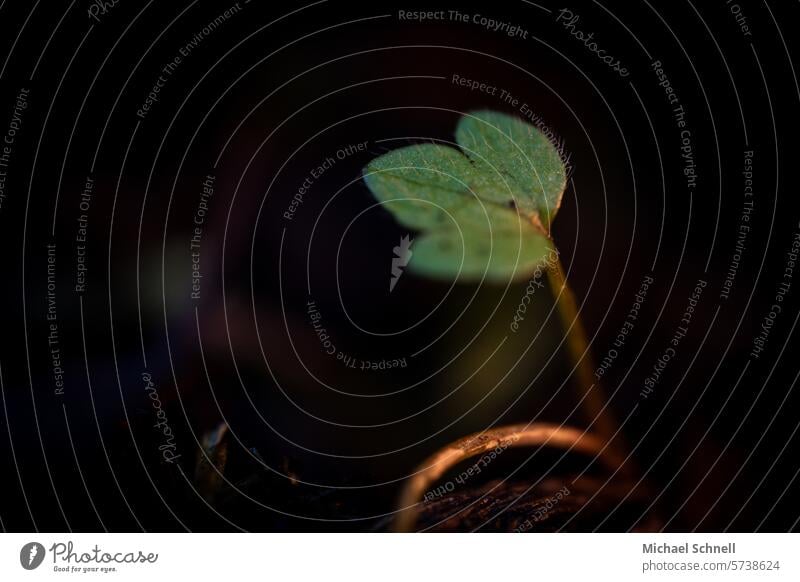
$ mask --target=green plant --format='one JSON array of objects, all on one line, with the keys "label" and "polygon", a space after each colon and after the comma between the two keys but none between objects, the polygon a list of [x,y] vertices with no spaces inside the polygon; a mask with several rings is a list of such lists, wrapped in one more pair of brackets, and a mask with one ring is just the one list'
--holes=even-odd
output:
[{"label": "green plant", "polygon": [[[593,380],[594,367],[575,298],[568,285],[549,229],[560,206],[567,180],[566,166],[558,148],[534,126],[506,114],[484,110],[466,114],[458,121],[455,143],[461,148],[435,144],[418,144],[394,150],[370,162],[364,170],[364,180],[374,195],[394,216],[399,223],[422,233],[417,240],[408,268],[426,277],[465,282],[484,281],[506,283],[528,277],[545,267],[567,340],[567,350],[571,359],[581,402],[591,420],[591,430],[603,438],[604,445],[594,445],[594,454],[601,455],[615,468],[624,465],[619,441],[614,442],[616,426],[598,386]],[[500,427],[484,431],[484,440],[513,429],[526,443],[571,448],[580,446],[582,433],[536,423],[528,427]],[[399,529],[411,529],[414,518],[408,513],[427,483],[420,470],[406,486],[400,505]],[[447,457],[455,449],[451,446],[437,454]],[[432,470],[438,475],[442,469],[437,463]]]},{"label": "green plant", "polygon": [[423,233],[416,241],[409,268],[421,275],[442,279],[457,279],[463,282],[482,280],[505,282],[525,278],[545,264],[567,338],[567,345],[584,404],[598,432],[609,438],[616,430],[593,378],[593,365],[574,296],[567,284],[550,232],[550,227],[560,206],[567,179],[566,166],[558,148],[533,125],[503,113],[483,110],[466,114],[458,121],[455,141],[461,149],[439,144],[418,144],[394,150],[370,162],[364,170],[364,180],[376,198],[405,226]]}]

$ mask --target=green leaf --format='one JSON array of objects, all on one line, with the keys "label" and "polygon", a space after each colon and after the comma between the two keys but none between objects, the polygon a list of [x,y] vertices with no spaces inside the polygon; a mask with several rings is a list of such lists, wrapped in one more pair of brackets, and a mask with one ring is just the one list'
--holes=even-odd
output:
[{"label": "green leaf", "polygon": [[533,126],[504,114],[482,111],[463,117],[457,126],[456,139],[465,152],[443,145],[423,144],[396,149],[370,162],[364,171],[365,182],[378,200],[406,227],[424,232],[412,249],[410,268],[424,275],[438,278],[470,280],[483,279],[501,281],[526,277],[550,254],[549,225],[559,205],[565,182],[565,168],[555,147]]},{"label": "green leaf", "polygon": [[566,183],[566,169],[558,150],[545,135],[532,125],[514,117],[502,113],[489,111],[477,111],[462,117],[457,126],[456,140],[473,163],[476,172],[486,181],[476,184],[480,197],[498,202],[508,202],[512,199],[519,210],[529,215],[536,214],[547,230],[558,210]]},{"label": "green leaf", "polygon": [[471,196],[466,182],[474,170],[468,159],[456,149],[435,144],[422,144],[397,149],[372,161],[363,172],[365,181],[377,199],[384,203],[385,208],[393,213],[398,222],[412,229],[422,230],[440,227],[449,222],[448,213],[454,213],[468,205],[475,196]]},{"label": "green leaf", "polygon": [[500,283],[527,277],[540,265],[551,252],[550,241],[533,227],[526,225],[520,231],[479,229],[467,230],[443,229],[427,233],[413,243],[411,259],[409,265],[413,271],[431,278],[473,280],[484,279]]}]

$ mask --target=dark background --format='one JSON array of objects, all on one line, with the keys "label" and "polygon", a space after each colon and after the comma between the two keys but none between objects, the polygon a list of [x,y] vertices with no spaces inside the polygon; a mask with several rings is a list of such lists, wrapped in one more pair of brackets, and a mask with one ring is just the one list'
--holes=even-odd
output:
[{"label": "dark background", "polygon": [[[0,519],[5,530],[384,530],[403,478],[425,457],[452,440],[494,424],[548,419],[586,427],[590,419],[578,413],[550,297],[541,297],[518,335],[507,330],[527,282],[506,287],[451,285],[404,274],[393,293],[387,293],[393,246],[407,233],[373,199],[359,177],[364,164],[388,150],[429,139],[451,140],[460,113],[484,107],[516,113],[496,97],[453,85],[452,74],[493,84],[525,101],[562,139],[574,170],[553,230],[598,361],[611,346],[644,276],[654,279],[636,327],[603,380],[640,477],[649,487],[654,512],[665,530],[783,531],[797,528],[797,372],[793,338],[798,312],[795,280],[759,359],[749,352],[774,299],[800,219],[792,178],[799,92],[792,61],[797,4],[739,1],[753,36],[744,36],[725,2],[576,2],[565,5],[511,1],[477,5],[380,3],[366,8],[334,0],[304,7],[252,0],[199,44],[169,78],[145,120],[135,115],[163,68],[196,33],[232,5],[224,2],[121,2],[93,22],[87,2],[4,2],[0,8],[1,134],[6,131],[20,87],[30,88],[29,104],[16,140],[0,211],[2,374]],[[348,369],[323,351],[307,316],[308,298],[314,299],[337,349],[365,360],[408,358],[407,369],[371,372]],[[719,297],[735,246],[742,205],[744,150],[754,150],[754,207],[750,230],[729,299]],[[698,176],[696,189],[687,192],[678,130],[651,63],[660,60],[686,112]],[[55,395],[47,334],[47,252],[49,242],[57,245],[56,303],[66,389]],[[641,398],[643,382],[670,341],[698,278],[708,282],[689,330],[652,395]],[[228,422],[226,483],[204,486],[197,472],[199,441],[222,422]],[[400,21],[397,11],[441,8],[513,22],[530,32],[525,40],[470,23]],[[211,172],[216,180],[201,246],[202,299],[192,301],[189,240],[203,180]],[[79,198],[88,175],[95,181],[89,214],[86,291],[74,292]],[[178,445],[179,463],[163,463],[153,409],[141,379],[151,373]],[[576,25],[627,66],[631,76],[620,78],[555,20],[564,6],[581,17]],[[291,222],[282,215],[309,172],[342,147],[366,141],[367,149],[336,162],[310,189]]]}]

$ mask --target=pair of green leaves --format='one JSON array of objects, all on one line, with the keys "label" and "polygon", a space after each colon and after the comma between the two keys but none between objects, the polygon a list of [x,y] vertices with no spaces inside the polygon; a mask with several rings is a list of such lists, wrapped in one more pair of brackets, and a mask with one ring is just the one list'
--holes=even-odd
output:
[{"label": "pair of green leaves", "polygon": [[413,245],[409,267],[420,274],[441,279],[508,281],[528,276],[547,258],[551,250],[550,225],[558,209],[566,183],[566,170],[558,149],[534,126],[512,116],[492,111],[477,111],[463,116],[457,125],[456,140],[461,149],[435,144],[420,144],[394,150],[372,161],[364,170],[364,180],[376,198],[406,227],[422,232]]}]

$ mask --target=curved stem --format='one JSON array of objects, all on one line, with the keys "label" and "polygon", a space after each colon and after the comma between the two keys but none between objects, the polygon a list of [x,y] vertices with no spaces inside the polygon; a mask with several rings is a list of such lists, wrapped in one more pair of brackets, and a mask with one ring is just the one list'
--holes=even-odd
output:
[{"label": "curved stem", "polygon": [[573,366],[575,381],[584,409],[590,423],[590,428],[607,441],[607,445],[616,456],[624,458],[622,441],[617,435],[619,427],[611,412],[606,398],[599,383],[594,376],[595,367],[584,328],[579,316],[576,299],[567,282],[560,260],[557,258],[554,265],[548,270],[548,277],[562,324],[566,334],[567,350]]},{"label": "curved stem", "polygon": [[561,425],[541,423],[511,425],[494,428],[462,438],[441,449],[422,463],[404,486],[399,503],[399,510],[393,526],[394,531],[403,532],[413,531],[417,518],[417,511],[420,500],[424,498],[431,488],[449,469],[466,460],[497,448],[547,446],[574,451],[595,457],[605,463],[611,471],[619,469],[618,460],[608,453],[605,441],[599,436],[586,431]]},{"label": "curved stem", "polygon": [[581,403],[588,418],[590,432],[562,425],[539,423],[498,427],[463,438],[441,449],[421,464],[404,486],[399,503],[399,510],[393,526],[394,531],[406,532],[413,531],[417,518],[417,511],[420,501],[437,481],[449,470],[460,462],[499,447],[550,446],[591,455],[600,460],[613,472],[628,476],[630,472],[630,463],[626,463],[622,440],[617,435],[619,429],[600,386],[593,375],[595,369],[585,330],[579,317],[576,299],[566,280],[562,265],[558,258],[548,271],[548,278],[556,303],[560,319],[566,334],[567,351],[571,360]]}]

